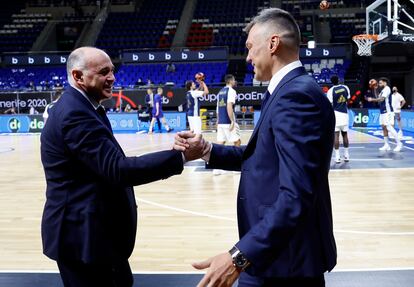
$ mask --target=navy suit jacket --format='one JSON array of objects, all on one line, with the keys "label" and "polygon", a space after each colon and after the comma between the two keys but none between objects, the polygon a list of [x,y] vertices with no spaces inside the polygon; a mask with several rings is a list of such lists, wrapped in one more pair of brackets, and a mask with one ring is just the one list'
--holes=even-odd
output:
[{"label": "navy suit jacket", "polygon": [[153,153],[137,157],[126,157],[122,149],[114,137],[108,121],[98,113],[89,101],[79,91],[69,86],[61,98],[51,110],[48,119],[41,136],[41,157],[47,182],[46,199],[42,221],[42,237],[44,253],[53,260],[75,260],[87,263],[106,262],[129,258],[134,246],[137,222],[137,208],[132,186],[147,183],[181,173],[183,169],[182,153],[171,150]]},{"label": "navy suit jacket", "polygon": [[241,176],[238,195],[238,220],[240,241],[236,245],[253,264],[245,271],[252,275],[265,278],[278,277],[310,277],[319,276],[336,265],[336,247],[334,237],[328,175],[334,139],[335,116],[332,107],[313,78],[307,75],[304,68],[300,67],[289,72],[281,81],[262,109],[261,115],[247,146],[237,147],[214,145],[212,149],[208,167],[232,170],[241,170]]}]

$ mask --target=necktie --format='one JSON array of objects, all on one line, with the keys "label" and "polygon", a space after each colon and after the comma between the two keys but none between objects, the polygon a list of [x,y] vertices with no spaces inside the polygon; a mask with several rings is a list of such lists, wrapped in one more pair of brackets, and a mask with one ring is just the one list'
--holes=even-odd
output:
[{"label": "necktie", "polygon": [[98,105],[97,112],[99,115],[104,121],[104,122],[108,128],[112,131],[111,125],[109,119],[108,119],[106,114],[105,109],[101,104],[99,107]]},{"label": "necktie", "polygon": [[261,109],[263,110],[267,102],[270,97],[270,94],[268,90],[266,90],[266,92],[263,96],[262,104],[261,105]]}]

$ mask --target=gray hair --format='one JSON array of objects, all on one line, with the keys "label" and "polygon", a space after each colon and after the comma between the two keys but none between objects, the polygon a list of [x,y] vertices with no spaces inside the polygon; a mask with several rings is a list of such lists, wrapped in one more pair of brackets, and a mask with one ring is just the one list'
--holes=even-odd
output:
[{"label": "gray hair", "polygon": [[77,69],[81,70],[85,70],[87,65],[86,64],[85,54],[84,49],[80,48],[73,51],[72,51],[67,60],[66,68],[68,81],[71,84],[75,84],[73,83],[72,74],[72,70]]},{"label": "gray hair", "polygon": [[255,24],[268,24],[275,28],[271,32],[277,31],[278,32],[285,32],[279,36],[284,40],[287,45],[299,49],[301,41],[301,35],[299,27],[293,16],[288,12],[284,10],[277,8],[269,8],[261,11],[258,15],[253,18],[249,24],[245,27],[244,32],[249,33],[252,28]]}]

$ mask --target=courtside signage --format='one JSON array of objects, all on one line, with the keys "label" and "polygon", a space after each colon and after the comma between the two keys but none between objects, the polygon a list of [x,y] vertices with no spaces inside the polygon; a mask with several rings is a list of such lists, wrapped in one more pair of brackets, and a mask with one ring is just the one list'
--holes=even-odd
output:
[{"label": "courtside signage", "polygon": [[13,66],[18,66],[22,65],[27,66],[52,65],[66,65],[68,55],[46,54],[28,54],[26,55],[6,55],[3,57],[3,61],[6,65]]},{"label": "courtside signage", "polygon": [[223,49],[202,50],[196,51],[134,51],[122,52],[122,61],[125,63],[149,63],[170,62],[170,61],[174,62],[205,61],[226,61],[228,57],[227,49],[223,48]]}]

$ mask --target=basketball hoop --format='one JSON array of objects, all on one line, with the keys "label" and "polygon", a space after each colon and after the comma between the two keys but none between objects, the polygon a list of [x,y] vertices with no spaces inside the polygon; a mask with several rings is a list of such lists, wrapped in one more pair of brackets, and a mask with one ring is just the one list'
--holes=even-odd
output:
[{"label": "basketball hoop", "polygon": [[359,56],[371,56],[372,54],[371,48],[373,43],[374,43],[379,40],[378,39],[378,35],[376,34],[359,34],[361,35],[356,35],[352,37],[353,41],[357,44],[358,48],[358,52],[357,52]]}]

